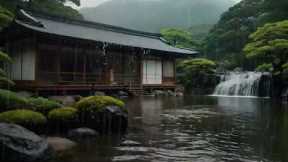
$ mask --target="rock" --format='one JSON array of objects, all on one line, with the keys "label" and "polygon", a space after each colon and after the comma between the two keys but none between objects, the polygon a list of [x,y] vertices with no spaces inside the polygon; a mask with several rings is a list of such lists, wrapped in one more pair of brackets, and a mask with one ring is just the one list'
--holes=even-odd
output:
[{"label": "rock", "polygon": [[124,140],[121,144],[121,146],[139,146],[142,144],[140,143],[135,141],[127,140],[125,142]]},{"label": "rock", "polygon": [[184,96],[183,92],[176,92],[176,96],[179,97],[183,97]]},{"label": "rock", "polygon": [[68,136],[71,138],[88,138],[95,137],[99,135],[98,132],[95,131],[95,130],[88,128],[79,128],[71,130],[68,132]]},{"label": "rock", "polygon": [[20,126],[14,124],[10,124],[0,123],[0,153],[1,151],[0,161],[11,162],[33,162],[40,161],[42,162],[50,160],[52,158],[53,154],[52,150],[50,149],[48,144],[47,141],[42,138],[34,133]]},{"label": "rock", "polygon": [[95,91],[94,94],[96,96],[105,96],[106,95],[105,92],[99,91]]},{"label": "rock", "polygon": [[118,133],[125,132],[127,128],[128,124],[128,114],[121,109],[120,107],[116,106],[106,106],[99,112],[90,113],[85,116],[85,126],[95,129],[100,132],[102,133],[113,132]]},{"label": "rock", "polygon": [[62,104],[68,106],[66,105],[71,105],[75,103],[76,101],[74,96],[50,96],[49,99],[60,102]]},{"label": "rock", "polygon": [[170,90],[168,90],[167,93],[168,96],[176,96],[176,93]]},{"label": "rock", "polygon": [[154,96],[165,96],[166,95],[165,91],[160,90],[156,90],[154,91],[153,92]]},{"label": "rock", "polygon": [[107,124],[108,128],[107,126],[106,130],[114,132],[122,132],[126,130],[128,125],[128,114],[122,110],[122,109],[117,106],[106,106],[104,109],[104,114],[102,114],[104,117],[104,123]]},{"label": "rock", "polygon": [[77,145],[76,143],[68,139],[59,137],[48,137],[47,140],[48,144],[52,147],[54,151],[59,152],[61,152],[69,150],[73,148]]},{"label": "rock", "polygon": [[123,91],[119,91],[118,94],[119,98],[125,98],[129,96],[129,94],[127,92]]},{"label": "rock", "polygon": [[20,91],[16,93],[18,95],[16,96],[27,98],[34,96],[34,94],[30,92],[24,91]]},{"label": "rock", "polygon": [[73,96],[76,102],[77,102],[83,98],[83,97],[79,95],[75,95]]}]

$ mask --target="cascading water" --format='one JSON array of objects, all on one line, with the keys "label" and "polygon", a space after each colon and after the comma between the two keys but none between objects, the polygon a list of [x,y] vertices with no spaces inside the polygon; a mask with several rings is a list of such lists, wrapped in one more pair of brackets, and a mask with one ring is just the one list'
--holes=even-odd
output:
[{"label": "cascading water", "polygon": [[263,73],[257,72],[231,72],[222,76],[220,84],[218,84],[216,88],[213,95],[237,96],[259,96],[261,91],[260,89],[259,91],[260,86],[265,88],[265,97],[269,96],[270,83],[268,83],[265,79],[261,84],[260,82],[263,75]]}]

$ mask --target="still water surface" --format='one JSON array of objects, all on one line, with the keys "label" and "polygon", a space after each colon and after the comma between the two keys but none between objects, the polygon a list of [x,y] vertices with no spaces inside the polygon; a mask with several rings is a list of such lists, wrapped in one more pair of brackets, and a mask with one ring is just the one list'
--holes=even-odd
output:
[{"label": "still water surface", "polygon": [[124,138],[116,135],[107,137],[101,137],[96,141],[90,141],[83,143],[71,153],[58,162],[107,162],[111,161],[132,162],[288,162],[288,108],[283,105],[271,102],[269,99],[249,98],[238,98],[203,96],[192,96],[183,98],[167,97],[160,98],[148,97],[136,98],[127,100],[127,105],[129,109],[129,129]]}]

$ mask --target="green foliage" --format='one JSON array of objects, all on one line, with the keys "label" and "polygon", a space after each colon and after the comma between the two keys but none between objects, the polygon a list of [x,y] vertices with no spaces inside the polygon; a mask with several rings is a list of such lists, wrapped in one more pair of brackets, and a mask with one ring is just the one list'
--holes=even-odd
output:
[{"label": "green foliage", "polygon": [[[7,75],[5,71],[1,68],[0,69],[0,85],[1,83],[3,87],[3,85],[14,86],[15,84],[15,83],[7,77]],[[11,63],[12,61],[12,59],[5,53],[0,50],[0,62],[5,63]]]},{"label": "green foliage", "polygon": [[265,64],[258,65],[256,69],[254,70],[261,72],[270,72],[274,69],[273,68],[272,64],[271,64],[263,63]]},{"label": "green foliage", "polygon": [[286,63],[286,60],[288,60],[288,20],[274,23],[269,23],[262,27],[258,28],[258,30],[254,33],[250,35],[250,37],[251,41],[245,46],[244,50],[243,50],[246,55],[247,58],[252,59],[257,59],[258,63],[266,63],[273,64],[274,72],[275,73],[280,72],[280,74],[283,70],[282,66]]},{"label": "green foliage", "polygon": [[197,47],[197,43],[192,39],[192,34],[188,31],[183,29],[175,28],[166,28],[161,30],[161,33],[164,39],[168,41],[171,45],[181,48],[193,48]]},{"label": "green foliage", "polygon": [[181,84],[185,86],[186,91],[190,91],[194,88],[209,88],[213,86],[216,78],[214,76],[216,65],[213,61],[203,58],[198,58],[196,59],[184,60],[177,65],[177,72],[181,74],[183,74],[179,77],[178,77],[180,85]]},{"label": "green foliage", "polygon": [[50,111],[48,115],[48,119],[54,121],[72,121],[76,119],[77,119],[77,109],[70,107],[65,107],[63,108],[55,109]]},{"label": "green foliage", "polygon": [[63,3],[67,3],[65,2],[69,1],[73,3],[78,6],[80,6],[80,0],[58,0],[62,2]]},{"label": "green foliage", "polygon": [[[21,6],[25,8],[29,8],[29,10],[45,13],[47,13],[51,15],[60,16],[68,18],[83,19],[83,16],[76,10],[71,7],[65,5],[65,2],[68,1],[68,0],[32,0],[29,2],[25,2],[21,0],[8,0],[10,1],[4,0],[0,0],[0,6],[3,6],[2,9],[0,7],[0,27],[2,27],[6,24],[1,25],[1,21],[5,22],[9,22],[12,20],[13,14],[16,10],[17,6]],[[70,1],[76,4],[76,5],[80,5],[80,0],[69,0]],[[3,15],[1,11],[5,12]],[[7,11],[10,10],[11,12]]]},{"label": "green foliage", "polygon": [[[33,9],[31,10],[47,13],[51,15],[60,16],[61,16],[69,18],[79,19],[83,19],[82,15],[76,10],[68,6],[65,6],[62,2],[67,0],[56,1],[58,0],[50,1],[52,0],[34,0],[30,5],[30,9]],[[74,2],[78,1],[80,0],[77,0]]]},{"label": "green foliage", "polygon": [[[206,47],[207,55],[211,58],[215,59],[221,62],[224,60],[229,60],[227,61],[238,63],[238,66],[241,66],[245,68],[250,68],[250,69],[255,67],[254,63],[244,58],[239,61],[235,60],[235,56],[239,57],[243,54],[242,50],[249,40],[249,35],[257,30],[257,28],[262,26],[267,23],[284,20],[288,18],[287,0],[280,0],[276,2],[273,0],[243,0],[232,7],[226,12],[222,15],[219,21],[215,26],[210,32],[207,37],[206,42]],[[279,41],[271,42],[271,44],[277,44],[280,46],[284,43]],[[264,47],[256,50],[260,52],[263,50],[267,50],[268,47]]]},{"label": "green foliage", "polygon": [[62,107],[63,106],[59,103],[55,101],[47,99],[48,98],[39,97],[35,98],[31,97],[32,98],[28,98],[28,102],[32,110],[43,113],[43,114],[47,114],[50,111],[54,109]]},{"label": "green foliage", "polygon": [[8,56],[9,55],[1,51],[0,52],[0,61],[3,62],[7,62],[12,63],[12,59]]},{"label": "green foliage", "polygon": [[183,70],[184,71],[189,72],[193,72],[200,73],[198,72],[210,73],[214,73],[216,66],[215,62],[212,62],[214,61],[203,58],[197,58],[195,59],[185,60],[181,62],[178,66],[178,68]]},{"label": "green foliage", "polygon": [[12,20],[14,16],[11,12],[4,8],[0,5],[0,29],[7,26]]},{"label": "green foliage", "polygon": [[6,109],[11,109],[19,107],[25,107],[28,103],[27,99],[20,97],[15,93],[11,91],[7,90],[0,89],[0,105],[2,109],[3,110],[0,110],[1,111],[5,110]]},{"label": "green foliage", "polygon": [[194,41],[202,43],[208,34],[211,29],[212,29],[214,25],[208,24],[203,24],[199,25],[194,25],[190,27],[187,31],[188,31],[192,34],[192,38]]},{"label": "green foliage", "polygon": [[23,125],[38,125],[45,124],[47,121],[45,117],[40,113],[29,110],[17,109],[18,110],[13,110],[0,113],[0,121],[2,122],[13,123]]},{"label": "green foliage", "polygon": [[284,72],[287,73],[288,73],[288,62],[282,65],[282,67]]},{"label": "green foliage", "polygon": [[112,106],[112,105],[120,107],[122,110],[126,112],[127,111],[125,107],[125,103],[122,101],[118,99],[108,96],[89,96],[91,97],[86,97],[77,102],[75,106],[81,112],[97,112],[102,111],[103,108],[105,108],[105,106]]}]

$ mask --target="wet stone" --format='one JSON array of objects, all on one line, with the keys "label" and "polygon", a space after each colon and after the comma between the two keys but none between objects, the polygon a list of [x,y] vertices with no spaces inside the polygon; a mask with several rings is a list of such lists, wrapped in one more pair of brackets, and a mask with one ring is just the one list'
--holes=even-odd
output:
[{"label": "wet stone", "polygon": [[0,123],[0,153],[1,151],[0,161],[11,162],[34,162],[39,161],[44,162],[50,160],[53,156],[53,152],[49,147],[47,141],[34,133],[20,126],[13,124]]},{"label": "wet stone", "polygon": [[61,152],[69,150],[73,148],[77,145],[76,143],[68,139],[59,137],[49,137],[48,136],[47,141],[49,144],[53,149],[53,150],[57,152]]},{"label": "wet stone", "polygon": [[130,140],[126,140],[122,142],[121,145],[122,146],[137,146],[141,145],[141,143],[134,141]]},{"label": "wet stone", "polygon": [[68,132],[68,136],[71,138],[89,138],[96,137],[100,134],[99,133],[92,129],[88,128],[78,128],[76,129],[71,130]]}]

